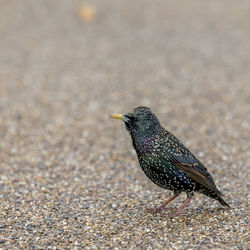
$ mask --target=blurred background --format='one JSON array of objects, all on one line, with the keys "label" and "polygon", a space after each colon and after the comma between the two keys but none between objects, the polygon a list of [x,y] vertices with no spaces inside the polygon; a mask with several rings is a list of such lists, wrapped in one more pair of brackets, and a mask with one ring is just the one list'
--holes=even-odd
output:
[{"label": "blurred background", "polygon": [[[54,246],[123,247],[183,247],[184,238],[192,232],[200,235],[198,224],[205,223],[208,240],[199,238],[186,239],[185,247],[203,244],[213,247],[220,245],[244,247],[246,240],[247,182],[249,171],[250,29],[250,4],[249,0],[202,1],[146,0],[128,1],[100,0],[88,1],[46,0],[40,1],[0,0],[0,187],[0,207],[2,223],[0,245],[10,247]],[[230,215],[221,213],[213,215],[214,221],[210,221],[209,207],[217,211],[217,204],[203,196],[197,196],[190,207],[195,215],[204,205],[209,210],[190,225],[184,223],[184,236],[177,229],[183,221],[173,222],[152,217],[141,212],[145,207],[159,205],[168,193],[149,182],[140,170],[128,136],[122,124],[107,117],[111,113],[125,113],[140,105],[147,105],[158,115],[163,126],[179,137],[205,164],[213,174],[218,186],[226,195],[226,200],[236,208]],[[148,230],[154,228],[154,234],[147,234]],[[234,217],[234,221],[227,221],[229,216]],[[216,222],[221,226],[214,229]]]}]

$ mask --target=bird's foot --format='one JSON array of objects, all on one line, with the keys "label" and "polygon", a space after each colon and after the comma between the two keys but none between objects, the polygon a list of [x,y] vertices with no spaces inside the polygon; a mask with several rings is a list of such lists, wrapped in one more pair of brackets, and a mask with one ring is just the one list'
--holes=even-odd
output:
[{"label": "bird's foot", "polygon": [[183,203],[173,214],[169,214],[170,217],[174,217],[178,215],[186,215],[187,213],[182,211],[183,208],[190,202],[191,198],[192,197],[188,197]]}]

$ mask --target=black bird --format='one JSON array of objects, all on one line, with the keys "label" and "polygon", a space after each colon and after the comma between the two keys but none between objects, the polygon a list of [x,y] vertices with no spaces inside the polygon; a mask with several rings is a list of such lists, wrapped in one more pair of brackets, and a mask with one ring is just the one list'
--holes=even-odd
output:
[{"label": "black bird", "polygon": [[111,115],[112,118],[123,120],[127,129],[131,136],[133,146],[137,154],[140,165],[147,177],[157,185],[163,188],[174,191],[174,195],[166,201],[158,208],[149,210],[154,211],[158,211],[162,213],[163,208],[174,199],[182,192],[186,192],[187,198],[184,202],[171,216],[175,216],[179,214],[182,209],[189,203],[195,192],[199,192],[209,197],[217,200],[224,206],[230,206],[222,199],[222,194],[217,188],[211,175],[204,166],[183,144],[179,139],[162,127],[157,117],[152,113],[150,108],[143,106],[139,106],[130,113],[124,115],[118,114]]}]

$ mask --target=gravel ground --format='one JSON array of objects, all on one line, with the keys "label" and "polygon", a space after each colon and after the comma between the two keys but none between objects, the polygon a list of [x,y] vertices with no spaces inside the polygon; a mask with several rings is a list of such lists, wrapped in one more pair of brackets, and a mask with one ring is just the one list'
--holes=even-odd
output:
[{"label": "gravel ground", "polygon": [[[39,0],[1,0],[0,17],[0,173],[0,248],[55,248],[120,248],[155,249],[159,248],[188,249],[192,248],[245,249],[249,248],[248,233],[249,164],[250,78],[250,5],[249,0],[199,1],[150,1],[140,0],[114,1]],[[146,213],[144,208],[159,206],[171,193],[157,187],[146,178],[139,166],[128,135],[121,122],[107,118],[109,113],[124,113],[139,105],[149,105],[159,117],[164,127],[177,135],[208,168],[232,209],[224,209],[216,202],[198,193],[186,209],[188,215],[171,218]],[[169,206],[176,209],[185,198],[184,194]]]}]

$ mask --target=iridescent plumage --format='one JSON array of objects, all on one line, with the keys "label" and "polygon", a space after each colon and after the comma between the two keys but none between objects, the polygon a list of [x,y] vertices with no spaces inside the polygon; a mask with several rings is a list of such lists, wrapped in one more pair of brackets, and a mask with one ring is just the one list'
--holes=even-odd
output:
[{"label": "iridescent plumage", "polygon": [[136,151],[140,165],[148,178],[160,187],[174,191],[174,196],[166,201],[158,210],[162,211],[165,206],[182,192],[187,192],[187,199],[183,204],[173,215],[179,214],[182,209],[190,200],[194,194],[194,192],[199,192],[219,201],[224,206],[230,206],[222,199],[222,193],[217,188],[211,175],[203,165],[183,144],[180,140],[161,126],[159,120],[151,111],[148,107],[141,106],[136,108],[132,112],[125,115],[120,115],[118,119],[122,119],[125,123],[125,125],[131,136],[132,140],[133,146]]}]

